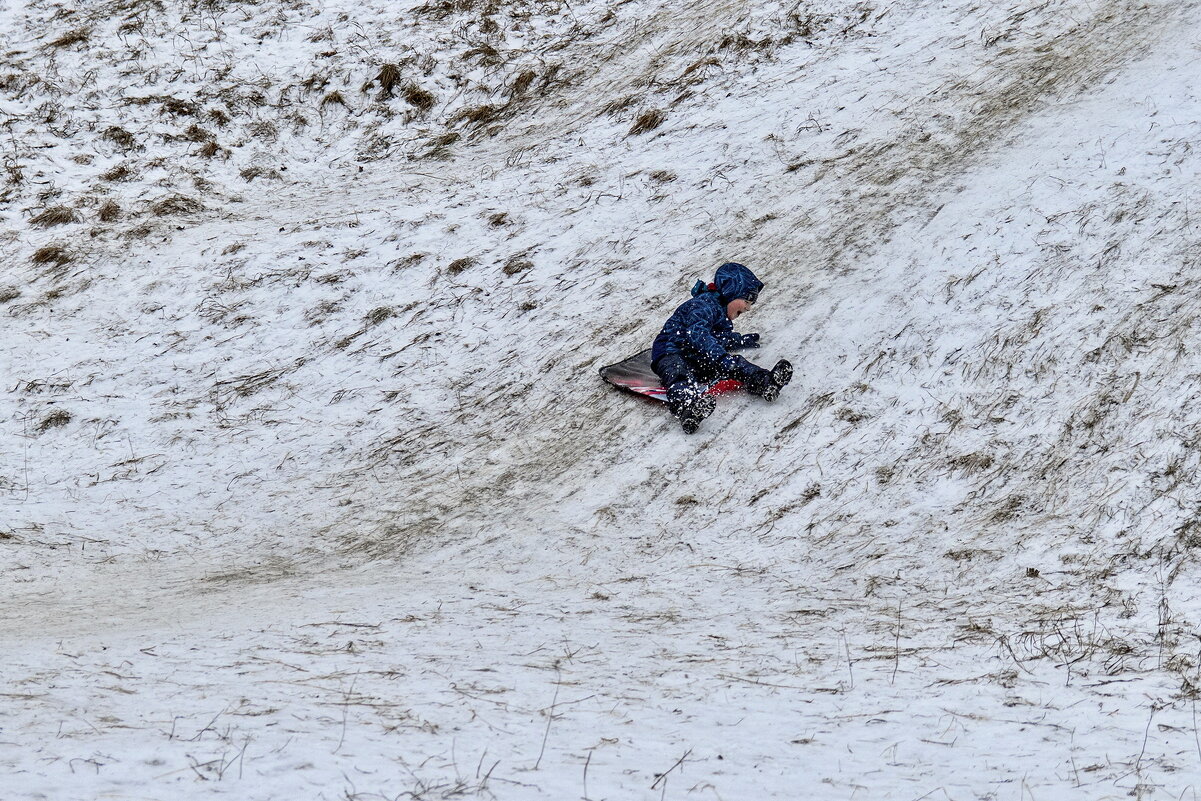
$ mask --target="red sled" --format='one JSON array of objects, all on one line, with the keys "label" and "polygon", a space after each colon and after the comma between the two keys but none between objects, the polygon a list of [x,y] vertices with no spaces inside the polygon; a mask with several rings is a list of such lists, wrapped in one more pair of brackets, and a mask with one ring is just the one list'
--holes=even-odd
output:
[{"label": "red sled", "polygon": [[[661,381],[651,368],[651,350],[647,349],[615,364],[600,368],[600,376],[607,382],[622,389],[663,402],[667,401],[666,390],[662,385]],[[711,383],[706,390],[706,394],[715,396],[739,390],[743,386],[742,382],[731,379],[723,379]]]}]

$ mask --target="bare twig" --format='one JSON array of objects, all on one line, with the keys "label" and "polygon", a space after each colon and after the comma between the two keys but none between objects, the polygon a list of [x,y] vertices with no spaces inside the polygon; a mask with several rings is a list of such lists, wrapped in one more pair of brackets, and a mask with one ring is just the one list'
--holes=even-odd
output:
[{"label": "bare twig", "polygon": [[667,770],[657,776],[656,780],[651,784],[651,789],[655,789],[660,782],[665,782],[666,778],[672,771],[681,766],[686,759],[691,753],[691,747]]}]

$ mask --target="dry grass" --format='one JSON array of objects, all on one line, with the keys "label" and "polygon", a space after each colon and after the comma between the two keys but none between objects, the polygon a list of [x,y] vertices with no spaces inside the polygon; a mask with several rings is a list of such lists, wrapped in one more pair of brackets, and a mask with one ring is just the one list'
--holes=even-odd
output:
[{"label": "dry grass", "polygon": [[454,114],[448,121],[447,125],[453,125],[462,122],[478,126],[494,121],[499,117],[501,107],[486,104],[464,108]]},{"label": "dry grass", "polygon": [[106,181],[121,181],[131,179],[134,175],[133,170],[125,164],[121,164],[110,169],[100,175],[100,179]]},{"label": "dry grass", "polygon": [[4,304],[12,301],[21,296],[20,290],[15,287],[9,286],[4,287],[0,287],[0,304]]},{"label": "dry grass", "polygon": [[377,325],[394,316],[394,311],[391,307],[384,306],[373,309],[366,317],[367,322],[371,325]]},{"label": "dry grass", "polygon": [[532,70],[524,70],[514,80],[510,90],[510,97],[518,97],[525,94],[537,76],[536,72]]},{"label": "dry grass", "polygon": [[80,28],[71,31],[56,39],[48,43],[48,47],[61,48],[71,47],[76,44],[85,43],[90,39],[91,34],[91,30],[87,28]]},{"label": "dry grass", "polygon": [[81,218],[75,210],[65,206],[49,207],[29,220],[31,224],[43,228],[72,223],[79,222]]},{"label": "dry grass", "polygon": [[436,96],[432,93],[419,87],[414,83],[407,83],[402,90],[402,97],[407,103],[423,112],[426,112],[433,108],[436,103]]},{"label": "dry grass", "polygon": [[477,260],[472,257],[465,257],[453,261],[447,266],[446,270],[448,274],[454,276],[460,274],[476,264]]},{"label": "dry grass", "polygon": [[133,135],[125,129],[119,126],[110,126],[101,134],[101,138],[112,142],[122,149],[126,151],[132,150],[138,147],[137,143]]},{"label": "dry grass", "polygon": [[210,132],[198,125],[194,123],[187,128],[184,133],[184,139],[191,142],[199,143],[208,142],[214,139],[214,135]]},{"label": "dry grass", "polygon": [[53,428],[61,427],[66,425],[72,420],[72,416],[69,412],[59,409],[52,412],[48,415],[38,424],[37,429],[39,433],[47,431]]},{"label": "dry grass", "polygon": [[346,101],[342,93],[337,89],[326,94],[322,99],[319,105],[323,108],[329,105],[340,105],[344,107],[348,107]]},{"label": "dry grass", "polygon": [[516,255],[507,260],[502,270],[506,276],[511,276],[519,274],[533,267],[533,262],[528,260],[522,255]]},{"label": "dry grass", "polygon": [[255,166],[243,169],[238,174],[249,183],[258,177],[264,177],[278,180],[282,179],[282,175],[278,170],[264,168]]},{"label": "dry grass", "polygon": [[398,65],[389,63],[382,66],[378,74],[372,79],[366,82],[362,88],[363,93],[369,91],[371,87],[378,83],[380,87],[379,99],[391,98],[401,79],[401,73]]},{"label": "dry grass", "polygon": [[161,111],[173,115],[179,115],[194,116],[199,113],[199,107],[196,103],[172,97],[161,97],[156,99],[161,103]]},{"label": "dry grass", "polygon": [[195,213],[203,210],[204,206],[201,202],[183,195],[175,194],[162,199],[154,203],[150,208],[151,212],[157,216],[164,216]]},{"label": "dry grass", "polygon": [[627,135],[638,135],[656,129],[661,126],[666,119],[666,113],[659,109],[651,109],[644,112],[637,117],[633,125]]},{"label": "dry grass", "polygon": [[101,222],[112,222],[118,220],[122,214],[120,206],[115,202],[110,200],[99,206],[98,215]]},{"label": "dry grass", "polygon": [[57,266],[61,266],[70,263],[74,260],[73,256],[63,247],[59,245],[49,245],[38,249],[32,254],[31,261],[35,264],[52,264]]}]

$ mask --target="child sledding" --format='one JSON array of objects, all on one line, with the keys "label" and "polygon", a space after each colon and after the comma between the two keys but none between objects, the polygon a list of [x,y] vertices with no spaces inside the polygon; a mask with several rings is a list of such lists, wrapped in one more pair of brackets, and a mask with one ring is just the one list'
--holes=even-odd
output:
[{"label": "child sledding", "polygon": [[[650,350],[616,365],[602,368],[601,375],[612,383],[666,401],[686,433],[694,433],[702,421],[714,411],[713,387],[721,382],[737,381],[751,393],[772,402],[792,377],[792,364],[781,359],[770,371],[729,350],[759,347],[759,333],[740,334],[733,329],[733,322],[756,302],[763,287],[762,283],[745,265],[729,262],[719,267],[712,283],[697,282],[692,291],[693,297],[678,307],[667,321]],[[644,375],[647,362],[654,376]],[[663,387],[654,386],[653,377],[657,376]]]}]

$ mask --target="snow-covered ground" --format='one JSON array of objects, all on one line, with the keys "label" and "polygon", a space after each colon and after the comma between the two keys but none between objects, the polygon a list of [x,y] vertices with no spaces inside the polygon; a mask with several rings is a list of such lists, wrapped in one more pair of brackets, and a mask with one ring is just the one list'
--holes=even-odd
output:
[{"label": "snow-covered ground", "polygon": [[[1164,0],[1020,3],[635,1],[223,2],[219,0],[0,0],[0,331],[0,530],[4,583],[0,796],[6,799],[664,799],[1017,799],[1194,798],[1201,779],[1196,701],[1201,692],[1201,349],[1201,291],[1192,279],[1201,261],[1201,3]],[[799,375],[776,404],[726,396],[698,434],[687,438],[657,405],[607,389],[594,370],[646,346],[692,282],[728,259],[748,263],[768,288],[738,328],[763,332],[762,363],[790,357]]]}]

